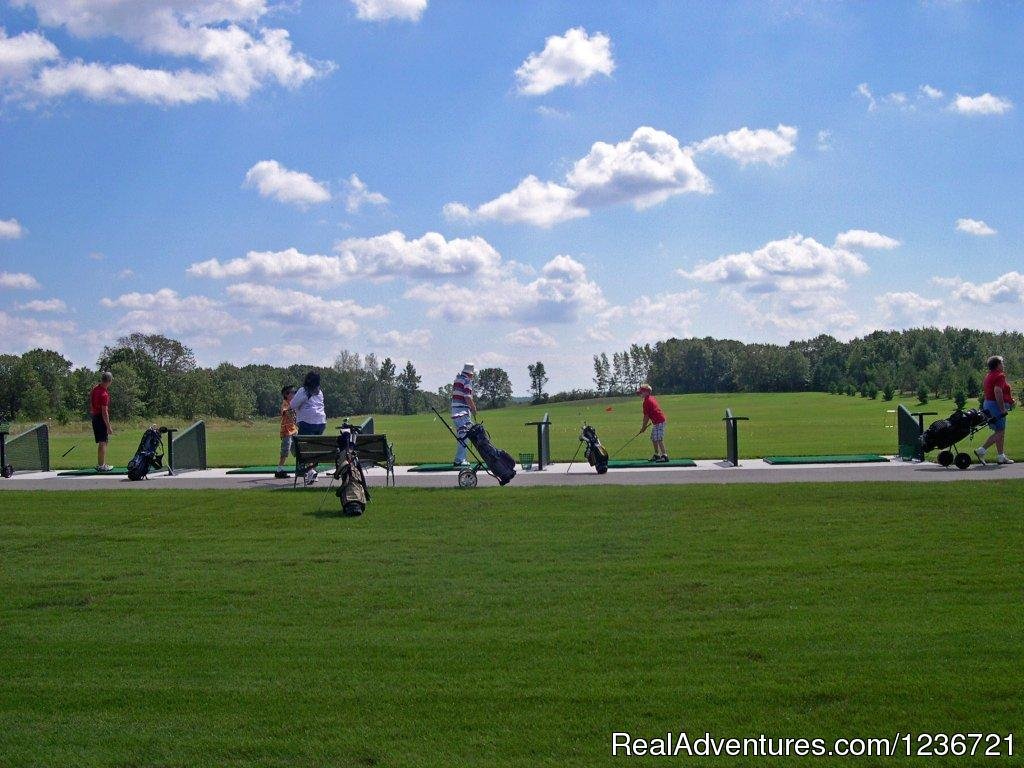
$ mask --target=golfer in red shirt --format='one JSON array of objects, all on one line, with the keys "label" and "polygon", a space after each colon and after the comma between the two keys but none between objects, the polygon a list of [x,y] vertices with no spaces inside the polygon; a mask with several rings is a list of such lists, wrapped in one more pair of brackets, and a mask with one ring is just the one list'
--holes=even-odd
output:
[{"label": "golfer in red shirt", "polygon": [[97,446],[97,471],[108,472],[114,468],[105,462],[109,438],[114,433],[110,424],[109,409],[110,398],[109,389],[113,375],[109,372],[103,372],[99,383],[90,392],[90,410],[94,435]]},{"label": "golfer in red shirt", "polygon": [[651,385],[645,383],[637,390],[637,394],[643,398],[643,421],[641,432],[645,431],[653,424],[651,435],[654,453],[649,462],[667,463],[669,459],[665,448],[664,441],[666,418],[656,399],[653,397]]},{"label": "golfer in red shirt", "polygon": [[984,397],[983,409],[992,421],[990,425],[993,433],[980,448],[976,448],[975,452],[982,464],[985,464],[985,456],[989,447],[995,445],[998,451],[997,462],[1001,464],[1012,464],[1014,460],[1007,458],[1004,449],[1006,414],[1015,406],[1010,386],[1006,379],[1003,358],[999,356],[991,356],[987,362],[989,371],[983,383]]}]

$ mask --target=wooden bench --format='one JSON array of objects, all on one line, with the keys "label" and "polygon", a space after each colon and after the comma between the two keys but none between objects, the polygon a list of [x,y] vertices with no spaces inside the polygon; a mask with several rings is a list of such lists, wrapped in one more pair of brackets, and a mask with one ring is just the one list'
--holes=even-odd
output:
[{"label": "wooden bench", "polygon": [[[298,477],[311,467],[315,467],[322,462],[335,464],[341,453],[341,436],[313,435],[301,435],[294,438],[296,462],[295,478],[293,485],[297,485]],[[385,485],[395,485],[395,459],[392,445],[385,434],[357,434],[356,439],[356,453],[362,463],[385,468]]]}]

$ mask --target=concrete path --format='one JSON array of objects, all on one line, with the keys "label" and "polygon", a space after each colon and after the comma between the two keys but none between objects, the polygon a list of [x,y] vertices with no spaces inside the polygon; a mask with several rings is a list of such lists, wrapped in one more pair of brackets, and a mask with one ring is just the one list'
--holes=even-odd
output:
[{"label": "concrete path", "polygon": [[[537,486],[629,485],[715,483],[855,482],[932,482],[979,481],[995,479],[1024,479],[1024,461],[1010,466],[976,465],[965,471],[944,468],[932,463],[901,462],[837,465],[830,464],[773,466],[756,459],[744,460],[739,468],[710,460],[698,461],[694,468],[676,468],[666,467],[610,470],[605,476],[598,476],[588,465],[576,463],[567,474],[567,464],[553,464],[541,472],[519,472],[509,488]],[[156,473],[144,482],[132,482],[123,477],[60,477],[55,473],[19,473],[9,479],[0,479],[0,490],[62,490],[171,488],[190,489],[242,489],[291,488],[292,480],[277,480],[268,475],[229,475],[224,468],[184,473],[173,477]],[[455,472],[427,473],[409,472],[409,467],[397,467],[396,476],[397,487],[457,487],[457,477]],[[373,468],[366,472],[372,486],[383,486],[384,470]],[[497,485],[495,480],[482,472],[478,475],[480,487]],[[323,487],[331,481],[329,475],[322,475],[316,487]]]}]

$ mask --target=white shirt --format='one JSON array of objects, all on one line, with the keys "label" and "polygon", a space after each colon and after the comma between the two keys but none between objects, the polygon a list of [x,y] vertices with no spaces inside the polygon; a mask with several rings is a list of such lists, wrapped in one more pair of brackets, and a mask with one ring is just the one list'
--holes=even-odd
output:
[{"label": "white shirt", "polygon": [[322,389],[310,398],[304,386],[300,387],[293,397],[290,405],[295,412],[297,421],[312,424],[327,424],[327,419],[324,407],[324,399]]}]

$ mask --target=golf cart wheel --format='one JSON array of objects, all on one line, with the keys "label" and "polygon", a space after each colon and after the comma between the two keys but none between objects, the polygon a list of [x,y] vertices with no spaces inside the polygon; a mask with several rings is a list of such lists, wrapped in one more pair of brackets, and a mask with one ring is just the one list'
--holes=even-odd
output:
[{"label": "golf cart wheel", "polygon": [[937,460],[940,465],[944,467],[950,467],[954,461],[954,455],[952,451],[944,450],[938,454]]},{"label": "golf cart wheel", "polygon": [[602,475],[608,473],[608,464],[597,464],[596,469],[597,474]]},{"label": "golf cart wheel", "polygon": [[458,484],[460,488],[473,488],[477,486],[478,480],[476,472],[471,469],[463,469],[459,471],[458,480]]},{"label": "golf cart wheel", "polygon": [[13,476],[14,472],[13,466],[11,464],[7,464],[0,470],[0,474],[5,478],[10,478]]},{"label": "golf cart wheel", "polygon": [[954,460],[955,465],[958,469],[965,470],[971,466],[972,460],[970,455],[966,453],[958,453]]}]

